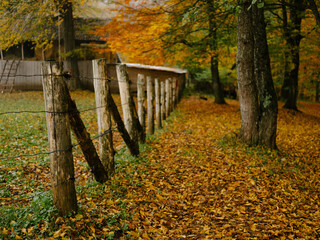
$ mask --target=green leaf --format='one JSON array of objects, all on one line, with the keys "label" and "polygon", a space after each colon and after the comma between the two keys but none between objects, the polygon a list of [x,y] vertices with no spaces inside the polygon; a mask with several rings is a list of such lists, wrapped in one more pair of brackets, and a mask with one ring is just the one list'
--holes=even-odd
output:
[{"label": "green leaf", "polygon": [[263,8],[264,6],[264,2],[260,2],[262,3],[258,3],[257,6],[259,8]]}]

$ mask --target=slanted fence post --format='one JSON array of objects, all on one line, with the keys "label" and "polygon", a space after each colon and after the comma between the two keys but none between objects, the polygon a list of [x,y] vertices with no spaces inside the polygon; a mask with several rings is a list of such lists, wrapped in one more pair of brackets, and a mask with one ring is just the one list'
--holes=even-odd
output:
[{"label": "slanted fence post", "polygon": [[152,134],[154,133],[154,86],[152,78],[153,77],[147,76],[147,104],[148,112],[147,110],[148,116],[148,129],[147,133],[151,135]]},{"label": "slanted fence post", "polygon": [[161,95],[160,88],[160,82],[158,78],[155,78],[155,98],[156,114],[156,125],[157,129],[160,129],[162,127],[161,120],[161,101],[160,103],[161,98],[160,93]]},{"label": "slanted fence post", "polygon": [[165,102],[165,83],[163,80],[161,83],[161,121],[163,122],[166,118]]},{"label": "slanted fence post", "polygon": [[48,135],[49,147],[51,153],[50,156],[50,162],[51,180],[54,203],[60,215],[65,215],[69,213],[77,211],[77,203],[75,185],[74,167],[70,134],[70,125],[68,119],[68,99],[67,94],[68,90],[64,81],[61,76],[60,71],[57,64],[53,62],[45,62],[42,64],[43,76],[43,86],[46,114]]},{"label": "slanted fence post", "polygon": [[166,98],[166,118],[168,118],[170,113],[170,84],[169,79],[166,79],[165,84],[165,89],[166,87],[165,91],[166,93],[165,92]]},{"label": "slanted fence post", "polygon": [[[98,125],[98,133],[102,135],[104,131],[111,130],[111,116],[108,98],[107,95],[109,92],[109,83],[106,77],[106,60],[104,59],[92,60],[93,70],[94,86],[96,106]],[[100,159],[106,170],[108,173],[108,177],[114,173],[114,150],[113,145],[112,130],[107,133],[99,138],[99,147]]]},{"label": "slanted fence post", "polygon": [[134,119],[134,111],[133,106],[132,99],[130,95],[130,86],[129,79],[127,71],[127,68],[125,64],[118,64],[116,68],[120,95],[123,114],[124,123],[127,130],[133,142],[138,143],[138,132]]},{"label": "slanted fence post", "polygon": [[141,125],[143,129],[144,132],[146,127],[145,120],[145,111],[146,113],[145,106],[145,76],[142,74],[138,74],[137,81],[137,93],[138,111],[138,117]]}]

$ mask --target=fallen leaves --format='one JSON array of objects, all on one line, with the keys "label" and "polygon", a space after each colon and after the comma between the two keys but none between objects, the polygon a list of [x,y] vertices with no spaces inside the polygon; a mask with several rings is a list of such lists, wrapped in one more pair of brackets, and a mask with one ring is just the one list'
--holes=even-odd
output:
[{"label": "fallen leaves", "polygon": [[[76,182],[80,212],[74,216],[54,219],[50,222],[22,228],[16,235],[12,235],[16,230],[13,225],[1,227],[1,234],[7,238],[10,236],[36,238],[40,236],[49,239],[59,238],[64,239],[212,239],[306,239],[316,239],[320,237],[320,215],[319,206],[320,180],[319,176],[320,146],[319,138],[320,112],[319,104],[299,103],[303,113],[291,112],[280,108],[277,140],[279,151],[273,151],[260,147],[251,147],[242,143],[237,136],[240,126],[239,106],[237,101],[228,100],[228,105],[215,105],[212,99],[202,101],[195,97],[182,100],[177,109],[167,121],[164,130],[157,132],[155,138],[143,147],[141,157],[133,158],[121,152],[117,155],[117,172],[108,183],[103,185],[95,183],[86,168],[81,154],[75,153],[76,175],[81,176]],[[46,167],[42,168],[33,162],[22,168],[23,175],[14,175],[18,180],[24,176],[31,177],[25,184],[29,185],[33,176],[41,174],[38,180],[45,182],[49,174]],[[96,123],[93,117],[88,114],[89,128],[96,129]],[[22,187],[16,189],[10,185],[10,191],[22,192]],[[3,168],[4,172],[12,169]]]}]

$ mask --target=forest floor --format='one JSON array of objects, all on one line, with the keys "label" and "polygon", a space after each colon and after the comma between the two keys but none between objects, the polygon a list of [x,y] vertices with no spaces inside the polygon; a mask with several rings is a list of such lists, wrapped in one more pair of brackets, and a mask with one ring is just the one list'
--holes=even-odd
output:
[{"label": "forest floor", "polygon": [[[20,159],[7,165],[2,159],[0,167],[1,180],[0,203],[0,214],[5,217],[0,220],[0,238],[35,239],[220,239],[320,239],[320,104],[299,102],[300,112],[285,110],[280,106],[279,111],[277,143],[279,150],[271,151],[262,147],[249,146],[239,141],[240,115],[238,101],[228,99],[228,105],[217,105],[212,98],[204,100],[195,95],[183,99],[165,123],[163,129],[148,137],[147,143],[140,146],[141,155],[136,158],[129,156],[124,148],[118,143],[116,161],[116,174],[104,185],[95,183],[79,151],[75,153],[76,180],[79,208],[79,212],[74,216],[56,217],[49,190],[47,194],[34,195],[49,186],[48,157],[33,160]],[[12,120],[0,123],[0,127],[3,131],[5,140],[0,143],[2,151],[0,157],[13,153],[5,143],[12,134],[7,129]],[[32,129],[42,128],[43,136],[34,141],[29,140],[28,144],[46,145],[45,121],[37,124],[34,118]],[[88,129],[96,129],[96,121],[92,113],[84,116],[87,120]],[[88,92],[75,94],[76,98],[86,104],[93,94]],[[32,201],[15,201],[12,196],[28,196],[27,191],[33,197]],[[20,135],[15,137],[15,143],[22,147]],[[16,124],[25,121],[15,116]],[[4,187],[9,185],[8,194],[4,193]],[[35,101],[37,97],[32,95]]]}]

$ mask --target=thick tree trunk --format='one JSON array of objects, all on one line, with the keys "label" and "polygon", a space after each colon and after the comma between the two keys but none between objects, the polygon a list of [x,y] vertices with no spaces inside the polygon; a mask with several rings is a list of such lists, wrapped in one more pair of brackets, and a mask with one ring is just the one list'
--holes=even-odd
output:
[{"label": "thick tree trunk", "polygon": [[238,41],[237,64],[238,86],[240,106],[241,122],[241,138],[245,141],[252,144],[257,144],[259,135],[258,133],[259,115],[259,111],[257,89],[254,76],[254,43],[252,17],[251,9],[248,10],[252,0],[243,0],[238,3],[242,10],[238,15],[238,27],[237,31]]},{"label": "thick tree trunk", "polygon": [[281,95],[285,102],[284,108],[292,109],[297,111],[298,85],[298,79],[300,59],[299,52],[300,48],[301,34],[301,23],[305,6],[301,0],[293,0],[292,5],[290,8],[290,21],[288,24],[287,17],[287,12],[286,7],[284,1],[282,1],[283,5],[282,7],[283,11],[283,25],[284,35],[287,45],[286,53],[285,58],[285,65],[284,82],[281,91]]},{"label": "thick tree trunk", "polygon": [[66,68],[65,70],[70,73],[72,77],[69,79],[68,84],[70,90],[74,90],[82,87],[79,76],[79,70],[77,60],[78,60],[76,55],[75,57],[74,50],[76,49],[75,44],[75,36],[73,16],[73,6],[71,2],[67,1],[60,0],[61,6],[61,12],[63,19],[63,24],[64,44],[64,48],[66,56]]},{"label": "thick tree trunk", "polygon": [[268,48],[264,17],[264,8],[258,8],[256,4],[252,7],[253,15],[254,39],[254,66],[255,80],[257,84],[259,96],[260,104],[260,115],[259,138],[259,144],[264,145],[274,149],[276,148],[277,115],[278,111],[277,96],[274,88],[272,76],[271,72],[269,52]]}]

